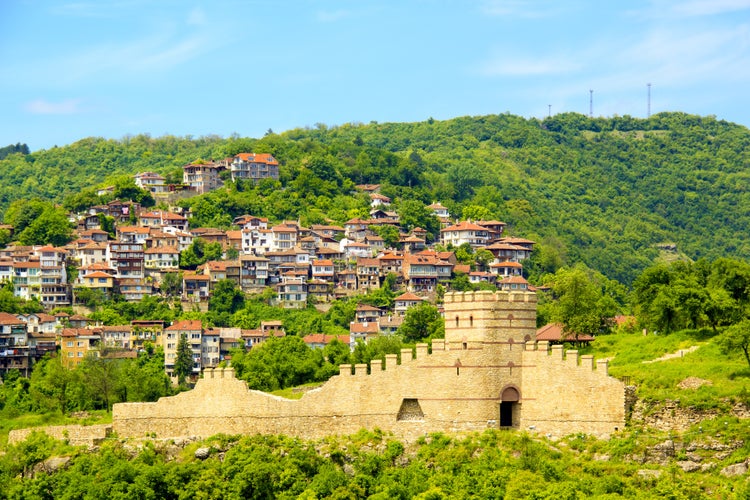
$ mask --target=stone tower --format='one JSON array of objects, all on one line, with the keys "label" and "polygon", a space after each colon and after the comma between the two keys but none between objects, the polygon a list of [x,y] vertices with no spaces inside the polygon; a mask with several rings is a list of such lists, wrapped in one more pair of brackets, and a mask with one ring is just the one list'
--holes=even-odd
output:
[{"label": "stone tower", "polygon": [[533,341],[536,327],[536,294],[529,292],[498,292],[481,291],[470,293],[448,293],[445,297],[445,333],[446,351],[467,351],[466,359],[471,361],[471,366],[481,371],[484,376],[481,384],[487,391],[486,397],[494,398],[494,415],[501,427],[519,427],[521,422],[522,374],[525,342]]}]

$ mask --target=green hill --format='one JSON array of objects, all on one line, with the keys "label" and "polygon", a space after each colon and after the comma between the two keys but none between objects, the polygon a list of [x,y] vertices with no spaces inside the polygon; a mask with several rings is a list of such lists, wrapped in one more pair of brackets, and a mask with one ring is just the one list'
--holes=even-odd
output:
[{"label": "green hill", "polygon": [[294,130],[257,139],[205,137],[195,138],[134,136],[120,140],[89,138],[64,147],[24,154],[12,154],[0,162],[0,211],[15,199],[40,197],[61,202],[69,195],[109,182],[114,175],[149,170],[179,176],[182,164],[199,159],[220,158],[243,151],[271,152],[282,164],[282,189],[242,186],[206,196],[215,213],[207,214],[197,198],[196,223],[226,224],[233,216],[248,212],[275,220],[293,218],[308,222],[331,220],[340,223],[358,214],[366,214],[367,200],[353,191],[354,184],[378,183],[398,208],[403,201],[442,202],[456,216],[485,216],[508,222],[512,233],[539,241],[538,269],[549,270],[556,265],[580,261],[612,278],[628,283],[659,256],[665,242],[676,244],[676,252],[690,259],[726,257],[750,258],[750,246],[743,234],[750,222],[749,161],[750,129],[724,121],[679,113],[663,113],[644,119],[621,117],[591,119],[579,114],[567,113],[540,120],[504,114],[415,123],[357,124]]}]

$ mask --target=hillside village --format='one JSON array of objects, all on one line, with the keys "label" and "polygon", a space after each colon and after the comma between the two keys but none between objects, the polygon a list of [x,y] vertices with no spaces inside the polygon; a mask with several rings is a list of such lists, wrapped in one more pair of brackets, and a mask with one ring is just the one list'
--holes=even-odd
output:
[{"label": "hillside village", "polygon": [[[260,293],[269,287],[276,293],[271,304],[283,308],[304,308],[312,304],[322,308],[338,299],[380,288],[387,276],[392,275],[400,292],[391,311],[360,303],[348,337],[339,338],[353,347],[357,341],[396,332],[409,308],[427,299],[434,302],[440,288],[446,290],[457,273],[464,273],[471,284],[510,289],[525,289],[529,286],[522,276],[522,261],[530,257],[534,241],[504,236],[505,223],[498,221],[457,221],[439,201],[429,206],[441,224],[439,239],[428,244],[426,231],[418,227],[406,233],[400,226],[398,213],[389,211],[391,199],[379,193],[379,185],[360,185],[356,188],[370,196],[370,219],[351,218],[343,225],[312,225],[307,228],[292,220],[273,224],[266,218],[249,214],[235,218],[231,231],[190,226],[190,215],[171,202],[176,199],[202,194],[221,188],[228,173],[232,180],[256,181],[279,178],[279,162],[269,154],[242,153],[219,162],[196,162],[183,166],[183,185],[166,185],[165,177],[150,171],[135,175],[135,185],[149,192],[170,210],[145,208],[132,201],[115,200],[69,217],[76,226],[76,239],[64,247],[27,247],[12,245],[0,251],[0,281],[12,284],[14,296],[42,303],[46,313],[18,314],[0,313],[0,374],[15,368],[27,376],[34,361],[59,348],[64,366],[72,369],[88,355],[136,356],[146,342],[163,347],[166,372],[172,376],[178,339],[186,334],[193,351],[194,374],[218,365],[235,347],[251,348],[271,336],[284,336],[283,324],[278,321],[263,321],[258,329],[208,328],[197,320],[179,321],[169,326],[162,321],[133,321],[128,325],[102,326],[88,319],[78,297],[92,291],[107,299],[117,295],[125,301],[140,301],[146,296],[163,294],[164,280],[180,278],[178,294],[185,309],[205,310],[217,282],[229,280],[246,294]],[[221,246],[222,260],[210,260],[192,270],[180,269],[180,255],[198,239]],[[455,249],[463,247],[490,252],[493,259],[480,268],[457,262]],[[388,225],[398,229],[398,249],[389,247],[375,229]],[[311,334],[303,340],[312,347],[321,347],[332,340],[331,335]],[[101,227],[106,217],[113,221],[114,236]],[[58,310],[71,307],[80,314],[71,315]]]}]

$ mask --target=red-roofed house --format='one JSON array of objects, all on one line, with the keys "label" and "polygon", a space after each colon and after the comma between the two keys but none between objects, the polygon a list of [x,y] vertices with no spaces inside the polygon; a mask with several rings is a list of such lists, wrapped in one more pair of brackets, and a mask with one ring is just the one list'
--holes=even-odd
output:
[{"label": "red-roofed house", "polygon": [[99,356],[101,345],[101,336],[91,329],[85,328],[64,328],[61,335],[60,344],[61,349],[60,354],[63,365],[70,369],[79,365],[87,355]]},{"label": "red-roofed house", "polygon": [[360,340],[366,343],[369,339],[377,337],[379,334],[379,327],[377,322],[350,322],[350,345],[353,349],[355,346],[357,341]]},{"label": "red-roofed house", "polygon": [[527,291],[529,287],[529,283],[521,276],[508,276],[499,281],[498,284],[500,289],[510,291]]},{"label": "red-roofed house", "polygon": [[438,282],[438,273],[437,266],[440,261],[433,255],[425,254],[406,254],[404,259],[403,272],[406,282],[408,290],[414,292],[431,292],[435,290]]},{"label": "red-roofed house", "polygon": [[279,163],[272,155],[265,153],[241,153],[234,156],[230,165],[231,177],[234,182],[239,179],[244,180],[250,180],[257,183],[259,181],[266,178],[279,179]]},{"label": "red-roofed house", "polygon": [[364,291],[372,289],[376,289],[380,287],[380,281],[379,277],[380,273],[380,261],[375,258],[370,258],[358,257],[356,260],[356,268],[358,285],[358,289]]},{"label": "red-roofed house", "polygon": [[473,248],[478,248],[486,246],[489,241],[489,232],[486,228],[468,221],[463,221],[459,223],[440,230],[443,245],[452,245],[459,248],[462,244],[467,243]]},{"label": "red-roofed house", "polygon": [[329,282],[333,282],[335,277],[335,270],[333,261],[329,259],[322,259],[318,260],[312,260],[312,275],[313,279],[317,279]]},{"label": "red-roofed house", "polygon": [[202,337],[203,329],[200,320],[183,320],[175,323],[169,327],[165,328],[163,336],[165,363],[165,368],[166,372],[170,377],[174,377],[174,366],[177,355],[177,346],[180,339],[183,335],[186,337],[192,351],[193,363],[193,376],[200,374],[202,367]]},{"label": "red-roofed house", "polygon": [[223,186],[223,182],[219,175],[220,171],[225,170],[225,165],[220,163],[218,164],[212,162],[210,163],[192,163],[183,166],[183,184],[187,185],[192,190],[199,194],[203,194]]},{"label": "red-roofed house", "polygon": [[319,348],[321,349],[335,340],[340,342],[346,345],[350,345],[350,335],[328,335],[320,333],[318,334],[311,334],[303,337],[303,341],[311,348]]},{"label": "red-roofed house", "polygon": [[421,303],[424,299],[412,293],[408,292],[395,298],[394,303],[394,311],[397,315],[404,316],[407,310],[412,307]]},{"label": "red-roofed house", "polygon": [[160,228],[163,227],[172,227],[182,231],[188,231],[188,219],[182,216],[168,211],[158,210],[157,211],[143,212],[139,213],[139,224],[144,227]]},{"label": "red-roofed house", "polygon": [[[564,334],[563,324],[552,323],[540,328],[536,332],[536,341],[547,341],[553,344],[558,344],[566,342],[575,343],[580,345],[589,343],[595,339],[594,337],[587,334]],[[524,339],[527,341],[532,339]]]}]

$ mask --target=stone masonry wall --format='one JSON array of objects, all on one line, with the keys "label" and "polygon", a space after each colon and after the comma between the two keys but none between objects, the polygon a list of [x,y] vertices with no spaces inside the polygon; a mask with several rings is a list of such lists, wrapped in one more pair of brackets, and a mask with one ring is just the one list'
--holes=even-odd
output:
[{"label": "stone masonry wall", "polygon": [[579,356],[578,351],[568,350],[563,357],[563,346],[553,345],[550,354],[548,342],[539,342],[537,346],[529,342],[524,353],[522,384],[523,389],[522,414],[522,427],[541,433],[561,436],[581,432],[606,437],[623,428],[625,423],[625,385],[620,381],[608,376],[608,365],[606,360],[598,361],[594,367],[593,356]]},{"label": "stone masonry wall", "polygon": [[[232,369],[207,370],[193,390],[152,403],[123,403],[114,405],[113,428],[120,437],[206,437],[218,433],[236,434],[279,433],[312,439],[334,434],[351,434],[362,428],[378,428],[410,441],[429,432],[461,432],[498,426],[501,396],[506,387],[515,388],[521,395],[513,421],[516,427],[534,427],[540,431],[565,434],[583,432],[598,434],[624,424],[623,385],[601,373],[547,355],[546,347],[541,351],[525,350],[525,342],[535,337],[536,295],[528,292],[471,292],[466,293],[447,293],[445,297],[446,339],[434,341],[430,355],[426,344],[418,345],[413,357],[411,350],[402,351],[401,364],[397,364],[396,355],[387,355],[385,363],[373,361],[368,375],[366,365],[342,365],[340,374],[298,400],[289,400],[249,389],[244,382],[236,379]],[[562,390],[566,380],[572,382],[574,389]],[[614,407],[620,404],[622,419]]]},{"label": "stone masonry wall", "polygon": [[112,426],[108,424],[100,425],[83,426],[79,425],[53,426],[49,426],[41,428],[31,428],[10,430],[8,440],[9,444],[16,444],[27,439],[31,433],[40,431],[55,439],[68,441],[70,445],[79,446],[93,446],[99,444],[111,434]]}]

